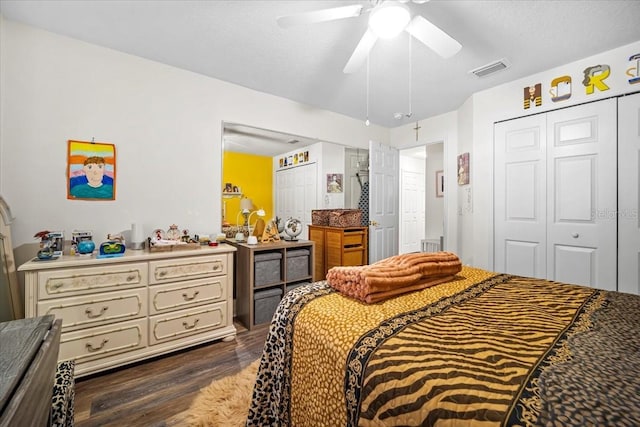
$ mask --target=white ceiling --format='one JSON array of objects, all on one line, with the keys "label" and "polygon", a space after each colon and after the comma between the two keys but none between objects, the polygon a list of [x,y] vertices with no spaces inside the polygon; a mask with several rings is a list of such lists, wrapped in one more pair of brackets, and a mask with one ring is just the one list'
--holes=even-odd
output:
[{"label": "white ceiling", "polygon": [[[0,0],[0,11],[5,18],[192,71],[362,120],[366,119],[366,66],[353,74],[343,74],[343,68],[367,26],[367,15],[283,30],[275,23],[278,16],[352,4],[371,5],[366,1],[273,1],[73,0]],[[394,127],[457,109],[472,93],[566,63],[640,40],[640,0],[576,1],[528,1],[432,0],[424,4],[409,4],[412,14],[420,14],[444,30],[462,44],[462,50],[451,59],[443,59],[415,40],[412,47],[411,78],[409,74],[409,37],[406,32],[391,41],[378,41],[370,55],[369,117],[371,122],[387,127]],[[468,71],[504,57],[512,64],[510,68],[484,78],[476,78]],[[404,113],[401,119],[393,118],[396,112]],[[411,106],[412,117],[406,117]]]}]

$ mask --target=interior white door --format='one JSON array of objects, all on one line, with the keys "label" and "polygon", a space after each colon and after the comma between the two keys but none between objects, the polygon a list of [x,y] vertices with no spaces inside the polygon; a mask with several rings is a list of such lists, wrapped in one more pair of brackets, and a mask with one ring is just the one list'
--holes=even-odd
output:
[{"label": "interior white door", "polygon": [[400,219],[400,243],[401,241],[400,253],[407,253],[419,251],[420,249],[421,240],[425,238],[425,220],[424,216],[425,206],[425,174],[402,169],[400,183],[400,204],[401,208]]},{"label": "interior white door", "polygon": [[610,290],[617,290],[617,224],[616,217],[617,205],[616,152],[617,142],[616,99],[609,99],[547,113],[547,275],[549,279]]},{"label": "interior white door", "polygon": [[619,175],[618,188],[618,234],[619,242],[618,265],[618,290],[622,292],[640,294],[640,220],[639,216],[640,210],[639,190],[640,176],[640,94],[635,94],[618,99],[618,127],[619,131],[618,140],[618,171]]},{"label": "interior white door", "polygon": [[370,183],[369,216],[370,220],[369,233],[369,264],[390,256],[398,254],[398,201],[399,179],[399,157],[397,149],[378,143],[370,141],[369,147],[370,159]]},{"label": "interior white door", "polygon": [[290,218],[296,218],[300,220],[303,226],[303,230],[297,238],[302,239],[308,239],[308,225],[311,224],[311,210],[316,209],[317,197],[317,167],[315,163],[276,172],[276,187],[275,191],[276,197],[276,214],[283,222]]},{"label": "interior white door", "polygon": [[546,115],[541,114],[496,124],[494,128],[495,149],[494,172],[494,259],[496,271],[531,277],[546,278],[546,178]]}]

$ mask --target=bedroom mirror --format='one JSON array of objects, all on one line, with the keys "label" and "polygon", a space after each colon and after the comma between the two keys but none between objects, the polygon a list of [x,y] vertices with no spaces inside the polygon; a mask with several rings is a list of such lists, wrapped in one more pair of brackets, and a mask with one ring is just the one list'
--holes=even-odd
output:
[{"label": "bedroom mirror", "polygon": [[[259,210],[264,210],[266,222],[276,217],[286,219],[290,217],[300,219],[303,225],[311,223],[311,209],[345,208],[358,209],[368,181],[368,150],[329,142],[303,136],[224,121],[222,144],[222,224],[232,234],[233,228],[244,223],[243,207],[248,209],[247,215]],[[304,227],[304,232],[297,238],[306,239],[308,230]],[[254,214],[250,226],[257,219]]]},{"label": "bedroom mirror", "polygon": [[3,198],[0,195],[0,256],[2,264],[2,271],[0,271],[0,322],[8,321],[23,318],[24,316],[20,294],[12,245],[10,225],[12,221],[11,211]]}]

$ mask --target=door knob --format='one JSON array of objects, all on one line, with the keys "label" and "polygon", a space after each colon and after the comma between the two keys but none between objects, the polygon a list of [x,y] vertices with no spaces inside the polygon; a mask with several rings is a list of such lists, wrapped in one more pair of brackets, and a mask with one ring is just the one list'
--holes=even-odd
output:
[{"label": "door knob", "polygon": [[370,225],[373,226],[375,226],[380,225],[375,221],[370,221]]},{"label": "door knob", "polygon": [[571,237],[572,236],[574,238],[578,238],[579,236],[579,234],[577,233],[572,233]]}]

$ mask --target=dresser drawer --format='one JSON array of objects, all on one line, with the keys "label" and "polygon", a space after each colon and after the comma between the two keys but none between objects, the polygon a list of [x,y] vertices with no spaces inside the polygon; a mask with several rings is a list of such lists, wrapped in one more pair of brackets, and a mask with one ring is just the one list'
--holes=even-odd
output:
[{"label": "dresser drawer", "polygon": [[343,261],[343,266],[359,266],[364,264],[365,256],[363,248],[349,248],[344,250]]},{"label": "dresser drawer", "polygon": [[147,285],[147,265],[143,263],[128,263],[126,264],[110,264],[98,267],[84,268],[73,268],[54,270],[46,270],[38,272],[38,295],[39,299],[57,298],[78,295],[93,293],[97,291],[117,290],[145,286]]},{"label": "dresser drawer", "polygon": [[61,338],[59,354],[59,360],[75,359],[77,363],[106,357],[115,354],[136,350],[147,346],[147,318],[100,327],[86,329],[74,332],[63,333]]},{"label": "dresser drawer", "polygon": [[62,299],[44,300],[37,303],[37,311],[38,315],[52,314],[59,318],[63,319],[63,331],[70,331],[85,327],[89,327],[138,318],[147,316],[147,288],[137,288],[129,290],[66,298]]},{"label": "dresser drawer", "polygon": [[151,284],[167,283],[171,281],[200,278],[227,274],[226,256],[222,255],[214,255],[210,256],[205,256],[169,259],[157,261],[153,261],[149,263],[150,279]]},{"label": "dresser drawer", "polygon": [[216,276],[210,278],[200,279],[163,285],[158,285],[150,287],[150,305],[149,314],[154,314],[206,304],[213,303],[227,299],[227,276]]},{"label": "dresser drawer", "polygon": [[227,322],[226,314],[227,310],[226,302],[222,302],[216,304],[154,316],[149,317],[150,329],[149,341],[151,345],[170,340],[178,339],[182,337],[220,328],[226,326]]},{"label": "dresser drawer", "polygon": [[345,247],[363,245],[364,243],[364,233],[362,232],[348,232],[344,232],[343,244]]}]

